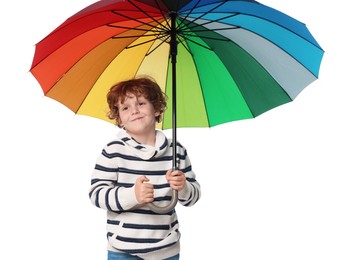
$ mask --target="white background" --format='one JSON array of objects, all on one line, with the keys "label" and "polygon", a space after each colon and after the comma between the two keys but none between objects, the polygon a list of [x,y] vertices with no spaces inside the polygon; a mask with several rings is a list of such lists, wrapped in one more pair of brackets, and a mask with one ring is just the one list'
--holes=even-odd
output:
[{"label": "white background", "polygon": [[[192,208],[177,207],[182,231],[182,259],[233,259],[237,260],[254,259],[282,260],[291,259],[303,260],[316,259],[349,260],[349,180],[348,153],[349,145],[348,108],[348,41],[346,36],[348,20],[343,1],[292,0],[287,1],[265,0],[261,2],[284,12],[305,23],[325,51],[319,79],[306,88],[295,101],[272,110],[255,119],[229,123],[209,129],[179,129],[178,138],[187,148],[202,189],[202,199]],[[92,206],[88,198],[91,171],[102,148],[119,131],[113,125],[90,117],[77,116],[60,104],[44,96],[39,85],[29,71],[35,48],[35,44],[70,16],[94,1],[90,0],[79,1],[21,0],[3,2],[0,15],[1,23],[1,93],[0,98],[1,124],[0,147],[1,151],[0,226],[1,245],[0,259],[69,259],[106,260],[105,212]]]}]

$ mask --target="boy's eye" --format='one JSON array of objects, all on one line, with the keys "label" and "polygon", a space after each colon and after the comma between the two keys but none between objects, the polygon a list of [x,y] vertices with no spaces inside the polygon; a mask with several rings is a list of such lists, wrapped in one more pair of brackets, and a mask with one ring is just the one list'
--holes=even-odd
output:
[{"label": "boy's eye", "polygon": [[123,111],[125,111],[129,108],[127,107],[122,107],[121,110]]},{"label": "boy's eye", "polygon": [[139,102],[139,105],[144,105],[146,103],[144,102]]}]

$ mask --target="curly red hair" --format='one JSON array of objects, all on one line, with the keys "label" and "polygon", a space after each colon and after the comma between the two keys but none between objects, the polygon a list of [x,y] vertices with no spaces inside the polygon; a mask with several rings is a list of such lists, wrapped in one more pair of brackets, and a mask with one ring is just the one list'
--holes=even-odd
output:
[{"label": "curly red hair", "polygon": [[118,127],[122,127],[120,118],[119,113],[118,104],[124,102],[127,97],[131,94],[137,96],[143,96],[153,105],[156,112],[160,112],[160,115],[156,117],[156,122],[161,122],[162,115],[166,109],[167,103],[167,97],[162,91],[158,84],[152,78],[148,77],[142,77],[138,78],[135,78],[117,83],[117,84],[111,87],[107,95],[107,100],[110,110],[107,115],[110,120],[115,120]]}]

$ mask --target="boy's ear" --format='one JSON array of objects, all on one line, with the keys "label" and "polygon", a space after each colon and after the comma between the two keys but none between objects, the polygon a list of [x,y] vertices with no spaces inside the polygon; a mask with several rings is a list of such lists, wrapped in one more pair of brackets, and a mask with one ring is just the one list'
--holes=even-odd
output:
[{"label": "boy's ear", "polygon": [[161,115],[162,114],[158,111],[156,112],[155,113],[155,117],[157,117]]}]

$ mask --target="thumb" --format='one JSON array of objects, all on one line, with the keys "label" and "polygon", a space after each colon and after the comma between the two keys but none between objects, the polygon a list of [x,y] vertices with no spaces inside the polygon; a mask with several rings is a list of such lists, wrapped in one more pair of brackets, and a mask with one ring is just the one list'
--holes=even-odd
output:
[{"label": "thumb", "polygon": [[148,182],[149,180],[146,176],[142,176],[140,177],[139,177],[137,181],[141,183]]}]

